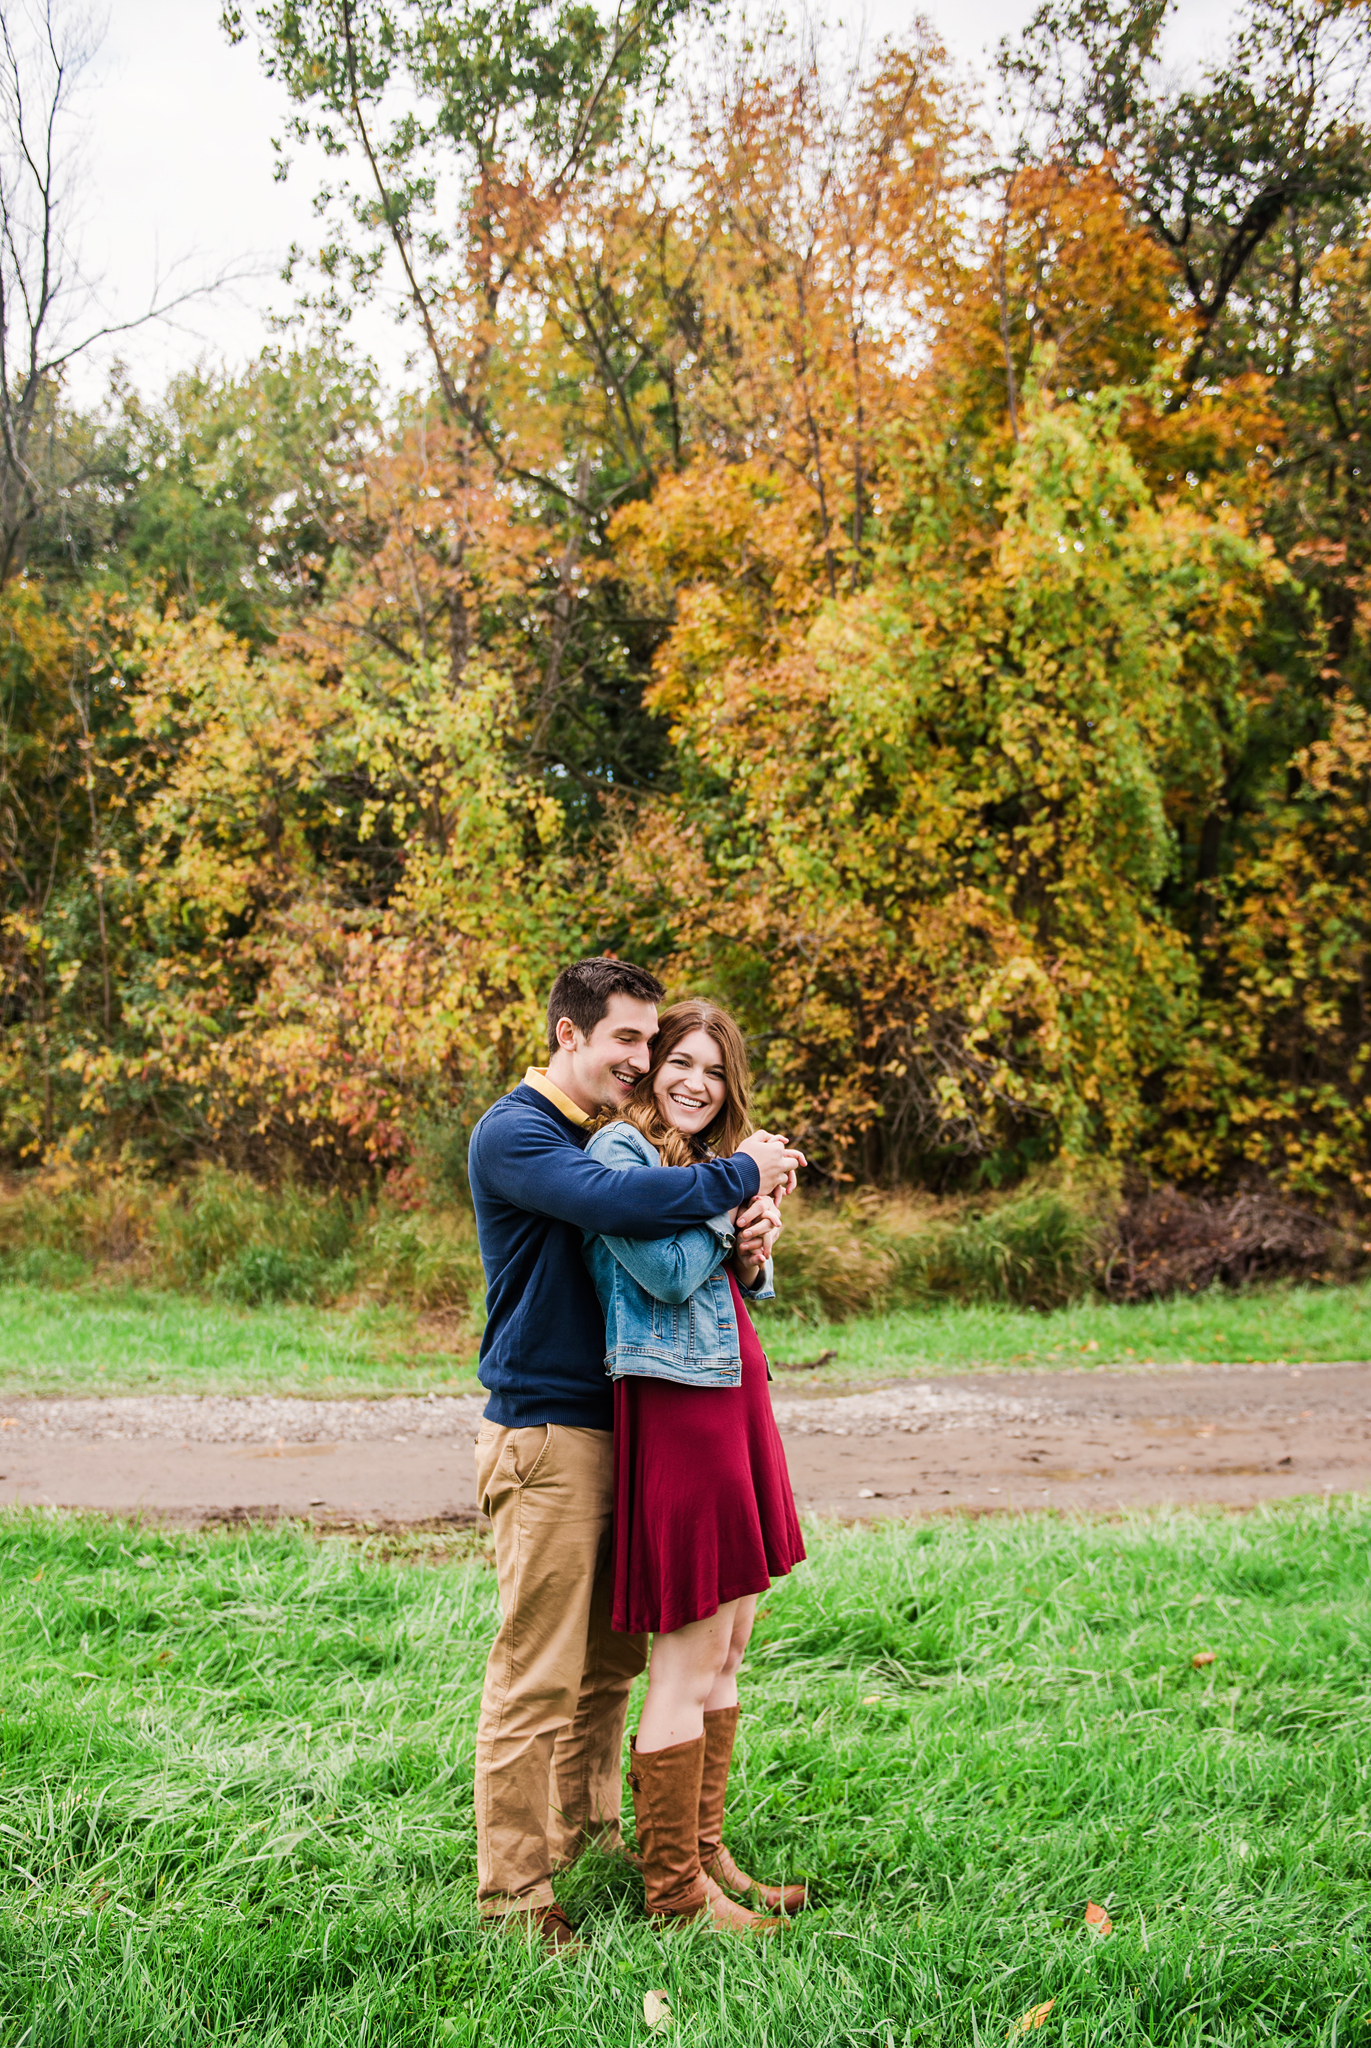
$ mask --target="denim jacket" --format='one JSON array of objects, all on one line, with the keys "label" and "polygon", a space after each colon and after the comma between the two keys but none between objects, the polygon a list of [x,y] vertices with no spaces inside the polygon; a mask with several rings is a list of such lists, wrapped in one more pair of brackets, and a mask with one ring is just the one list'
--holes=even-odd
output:
[{"label": "denim jacket", "polygon": [[[721,1270],[734,1245],[734,1227],[726,1214],[661,1239],[641,1240],[587,1233],[583,1250],[606,1320],[606,1369],[611,1377],[650,1376],[689,1385],[734,1387],[742,1382],[737,1322],[727,1276]],[[622,1168],[661,1164],[657,1150],[634,1125],[619,1120],[596,1132],[585,1149],[603,1165]],[[754,1286],[741,1290],[753,1300],[774,1298],[770,1260]]]}]

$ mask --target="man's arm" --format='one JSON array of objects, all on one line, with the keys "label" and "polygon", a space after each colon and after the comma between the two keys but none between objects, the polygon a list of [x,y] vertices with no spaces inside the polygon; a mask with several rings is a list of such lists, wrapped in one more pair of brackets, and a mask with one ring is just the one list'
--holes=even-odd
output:
[{"label": "man's arm", "polygon": [[472,1143],[480,1173],[488,1188],[504,1200],[531,1213],[550,1215],[592,1233],[642,1239],[660,1238],[682,1225],[702,1224],[750,1199],[759,1191],[760,1175],[756,1162],[745,1154],[688,1168],[608,1168],[565,1141],[538,1111],[501,1119],[482,1126]]},{"label": "man's arm", "polygon": [[[617,1235],[604,1235],[599,1240],[649,1295],[666,1304],[684,1304],[732,1252],[736,1236],[730,1215],[715,1216],[707,1225],[687,1226],[648,1240]],[[617,1170],[636,1170],[644,1165],[643,1152],[649,1144],[629,1123],[615,1122],[591,1139],[588,1155]],[[756,1211],[761,1197],[749,1204],[749,1210]]]}]

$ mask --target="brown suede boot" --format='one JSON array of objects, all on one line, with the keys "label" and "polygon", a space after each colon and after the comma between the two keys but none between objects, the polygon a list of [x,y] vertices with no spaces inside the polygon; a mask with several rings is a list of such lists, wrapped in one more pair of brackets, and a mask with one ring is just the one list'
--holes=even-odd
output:
[{"label": "brown suede boot", "polygon": [[764,1919],[726,1898],[716,1883],[702,1875],[696,1847],[704,1737],[660,1751],[640,1753],[632,1741],[629,1780],[632,1789],[638,1838],[642,1850],[646,1906],[650,1917],[658,1926],[691,1921],[707,1914],[717,1927],[758,1935],[771,1932],[779,1923]]},{"label": "brown suede boot", "polygon": [[739,1710],[738,1706],[704,1713],[704,1762],[702,1767],[698,1830],[699,1864],[706,1878],[727,1891],[756,1894],[768,1909],[791,1915],[808,1905],[807,1886],[800,1884],[782,1887],[760,1883],[739,1868],[722,1840],[726,1789],[735,1741]]}]

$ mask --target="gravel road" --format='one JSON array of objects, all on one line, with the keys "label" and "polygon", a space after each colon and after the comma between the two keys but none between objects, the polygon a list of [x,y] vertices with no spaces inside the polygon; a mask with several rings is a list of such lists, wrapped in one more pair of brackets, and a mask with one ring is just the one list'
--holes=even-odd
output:
[{"label": "gravel road", "polygon": [[[1100,1510],[1206,1502],[1237,1507],[1284,1495],[1360,1491],[1371,1485],[1371,1363],[968,1374],[929,1383],[910,1380],[847,1394],[772,1387],[800,1508],[844,1516],[1041,1508]],[[483,1406],[480,1397],[409,1396],[343,1401],[206,1395],[0,1400],[0,1502],[74,1506],[190,1521],[302,1515],[319,1523],[469,1524],[477,1519],[470,1449]]]}]

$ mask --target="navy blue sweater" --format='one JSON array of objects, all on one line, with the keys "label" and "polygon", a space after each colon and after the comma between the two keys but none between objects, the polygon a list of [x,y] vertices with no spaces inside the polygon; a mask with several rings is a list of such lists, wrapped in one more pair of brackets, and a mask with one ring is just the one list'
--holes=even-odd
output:
[{"label": "navy blue sweater", "polygon": [[757,1194],[760,1174],[746,1154],[690,1168],[611,1169],[584,1155],[588,1135],[534,1089],[522,1084],[488,1110],[471,1133],[469,1176],[487,1285],[488,1322],[480,1350],[479,1377],[490,1394],[485,1417],[510,1428],[549,1424],[612,1429],[613,1389],[605,1372],[605,1319],[581,1253],[584,1230],[650,1240],[708,1220]]}]

